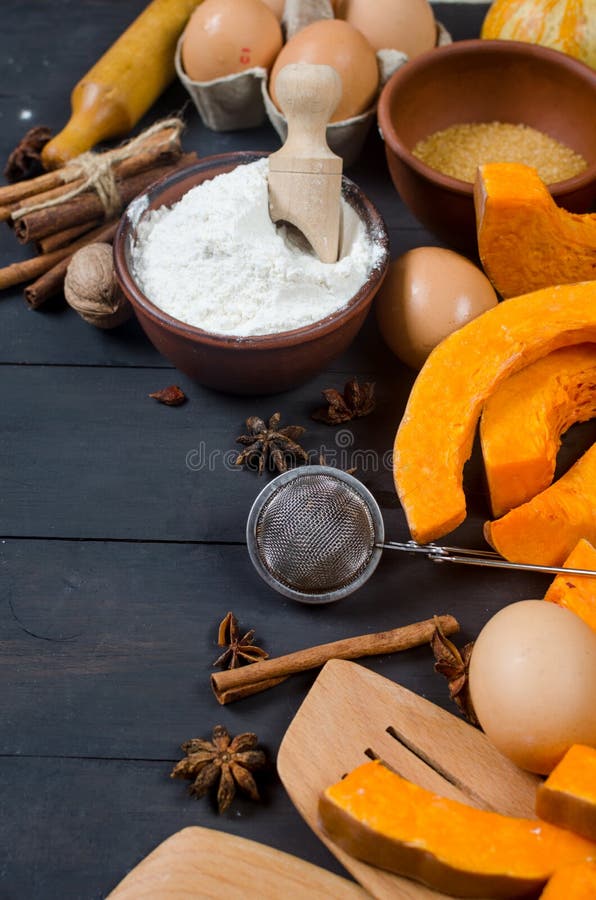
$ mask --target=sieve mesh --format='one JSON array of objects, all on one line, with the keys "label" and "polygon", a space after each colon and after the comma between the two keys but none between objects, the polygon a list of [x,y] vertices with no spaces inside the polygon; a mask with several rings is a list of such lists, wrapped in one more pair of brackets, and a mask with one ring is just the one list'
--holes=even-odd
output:
[{"label": "sieve mesh", "polygon": [[262,565],[275,580],[296,591],[306,594],[318,594],[339,590],[352,584],[366,569],[373,559],[376,540],[375,523],[364,497],[353,487],[341,478],[330,473],[303,474],[283,484],[267,498],[258,515],[255,529],[256,549]]}]

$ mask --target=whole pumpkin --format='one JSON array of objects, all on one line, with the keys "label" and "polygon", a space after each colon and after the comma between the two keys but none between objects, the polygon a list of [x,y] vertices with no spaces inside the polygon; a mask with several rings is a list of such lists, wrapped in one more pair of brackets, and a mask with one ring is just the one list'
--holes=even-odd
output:
[{"label": "whole pumpkin", "polygon": [[559,50],[596,68],[596,0],[495,0],[489,9],[482,26],[481,37],[487,39],[506,39],[523,41],[543,45]]}]

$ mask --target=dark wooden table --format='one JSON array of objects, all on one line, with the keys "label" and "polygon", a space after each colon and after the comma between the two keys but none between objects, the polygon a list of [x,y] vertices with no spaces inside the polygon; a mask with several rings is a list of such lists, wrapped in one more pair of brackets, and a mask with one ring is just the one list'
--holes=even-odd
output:
[{"label": "dark wooden table", "polygon": [[[387,457],[413,377],[384,347],[371,319],[348,353],[304,387],[279,396],[239,398],[212,393],[172,370],[133,322],[110,334],[94,330],[59,301],[36,313],[26,309],[19,289],[0,298],[1,427],[0,434],[1,525],[0,662],[0,897],[5,898],[102,898],[156,844],[185,825],[200,824],[259,840],[339,872],[340,867],[300,819],[273,771],[262,781],[264,802],[259,806],[239,798],[221,818],[209,799],[190,799],[186,783],[168,779],[182,740],[209,735],[213,724],[223,723],[233,732],[256,730],[272,761],[287,726],[313,680],[313,674],[296,677],[271,691],[221,709],[208,686],[219,620],[232,608],[243,626],[256,628],[257,642],[275,655],[342,637],[394,627],[441,612],[457,615],[465,641],[505,602],[544,594],[548,577],[437,566],[424,559],[386,554],[371,582],[341,604],[312,609],[284,599],[266,587],[252,569],[243,541],[246,513],[266,479],[228,464],[246,416],[281,411],[285,422],[306,424],[305,447],[345,468],[353,465],[382,505],[388,537],[407,539],[406,525],[394,493]],[[0,157],[3,161],[28,126],[45,123],[56,130],[66,121],[70,88],[143,7],[145,0],[29,0],[2,0],[0,39]],[[389,225],[393,257],[414,246],[437,243],[404,208],[388,179],[380,137],[372,130],[360,161],[347,173],[375,200]],[[309,419],[324,387],[341,385],[352,375],[377,381],[378,407],[372,415],[337,431]],[[433,671],[430,650],[424,649],[368,661],[364,664],[449,708],[446,685]],[[204,129],[189,106],[185,146],[203,155],[234,149],[275,149],[279,142],[271,127],[219,135]],[[488,513],[477,452],[465,475],[471,515],[451,540],[482,547],[481,523]],[[436,14],[456,38],[476,36],[487,6],[440,4]],[[190,398],[184,406],[172,409],[148,399],[148,393],[177,381]],[[186,94],[175,84],[141,125],[183,107]],[[0,241],[0,266],[26,255],[6,229]],[[588,439],[582,429],[573,429],[564,450],[571,459]]]}]

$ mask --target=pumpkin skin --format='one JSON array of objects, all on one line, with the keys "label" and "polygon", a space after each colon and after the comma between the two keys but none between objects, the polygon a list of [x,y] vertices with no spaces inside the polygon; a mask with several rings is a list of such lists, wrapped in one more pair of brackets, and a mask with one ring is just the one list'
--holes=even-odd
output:
[{"label": "pumpkin skin", "polygon": [[325,790],[319,800],[319,815],[324,829],[330,838],[352,856],[406,877],[413,878],[434,889],[458,897],[526,898],[535,896],[556,868],[594,858],[596,846],[591,842],[551,825],[482,810],[436,794],[402,778],[377,760],[359,766],[338,783]]},{"label": "pumpkin skin", "polygon": [[463,489],[463,467],[471,452],[476,424],[485,401],[505,378],[558,348],[586,341],[596,342],[596,280],[573,285],[559,285],[511,299],[484,313],[445,339],[433,350],[416,379],[395,439],[393,461],[395,485],[413,538],[421,543],[433,540],[451,531],[465,519],[466,505]]},{"label": "pumpkin skin", "polygon": [[534,168],[516,163],[491,163],[479,167],[474,188],[474,197],[479,255],[485,272],[498,292],[505,298],[552,285],[594,279],[596,272],[596,214],[573,214],[558,207]]},{"label": "pumpkin skin", "polygon": [[565,53],[596,68],[596,0],[496,0],[489,9],[482,26],[481,37],[487,39],[506,39],[523,41],[547,46]]},{"label": "pumpkin skin", "polygon": [[482,412],[480,431],[482,451],[493,517],[497,517],[526,502],[550,485],[555,473],[557,454],[561,444],[561,435],[573,424],[596,416],[596,344],[581,344],[560,349],[537,361],[504,381],[487,401]]},{"label": "pumpkin skin", "polygon": [[[596,580],[593,576],[561,575],[555,577],[544,597],[545,601],[552,602],[574,612],[596,632]],[[596,570],[596,548],[587,540],[581,539],[564,562],[564,567]]]},{"label": "pumpkin skin", "polygon": [[596,545],[596,443],[564,475],[548,488],[523,505],[512,510],[501,518],[485,524],[484,530],[485,538],[497,552],[510,561],[550,566],[562,566],[581,537]]}]

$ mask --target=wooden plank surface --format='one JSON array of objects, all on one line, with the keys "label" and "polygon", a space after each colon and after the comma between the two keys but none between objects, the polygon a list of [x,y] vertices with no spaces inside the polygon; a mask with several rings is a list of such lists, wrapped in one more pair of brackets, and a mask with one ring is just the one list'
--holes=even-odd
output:
[{"label": "wooden plank surface", "polygon": [[[340,605],[313,610],[285,600],[266,587],[252,569],[242,542],[247,511],[265,480],[223,464],[247,415],[282,411],[285,422],[308,425],[305,447],[346,468],[353,464],[381,504],[389,538],[406,538],[405,522],[395,497],[386,458],[413,376],[384,349],[372,319],[347,354],[309,384],[280,397],[237,399],[210,392],[180,376],[152,348],[134,322],[111,334],[92,329],[58,300],[39,312],[28,311],[17,288],[0,296],[0,685],[0,898],[55,900],[103,897],[155,844],[187,825],[198,824],[261,841],[340,873],[340,867],[302,822],[272,770],[264,778],[262,808],[241,799],[221,818],[210,801],[189,799],[186,785],[167,778],[183,740],[208,733],[219,721],[233,732],[256,730],[272,761],[287,726],[313,680],[313,674],[298,675],[272,691],[222,709],[207,687],[219,620],[230,608],[274,655],[352,635],[393,627],[439,612],[456,614],[468,640],[504,602],[542,594],[547,577],[440,567],[420,558],[385,556],[369,585]],[[29,127],[41,123],[57,131],[66,120],[70,88],[143,7],[146,0],[3,0],[0,37],[0,161]],[[403,207],[390,183],[378,134],[372,129],[361,160],[347,173],[375,200],[389,224],[393,257],[418,244],[436,243]],[[379,403],[373,416],[351,424],[339,433],[308,419],[323,387],[338,386],[350,375],[377,380]],[[367,666],[448,707],[446,686],[433,672],[429,652],[424,647],[400,656],[368,659]],[[217,135],[206,130],[188,105],[185,146],[203,155],[235,149],[275,149],[280,143],[270,127]],[[480,524],[487,509],[477,457],[465,472],[472,516],[456,535],[461,542],[481,546]],[[477,35],[486,4],[439,4],[436,13],[457,38]],[[189,402],[177,410],[157,405],[146,394],[175,381],[188,392]],[[174,84],[141,124],[184,107],[187,95]],[[0,266],[26,256],[6,227],[0,235]],[[576,457],[593,434],[586,425],[569,432],[563,459]]]}]

